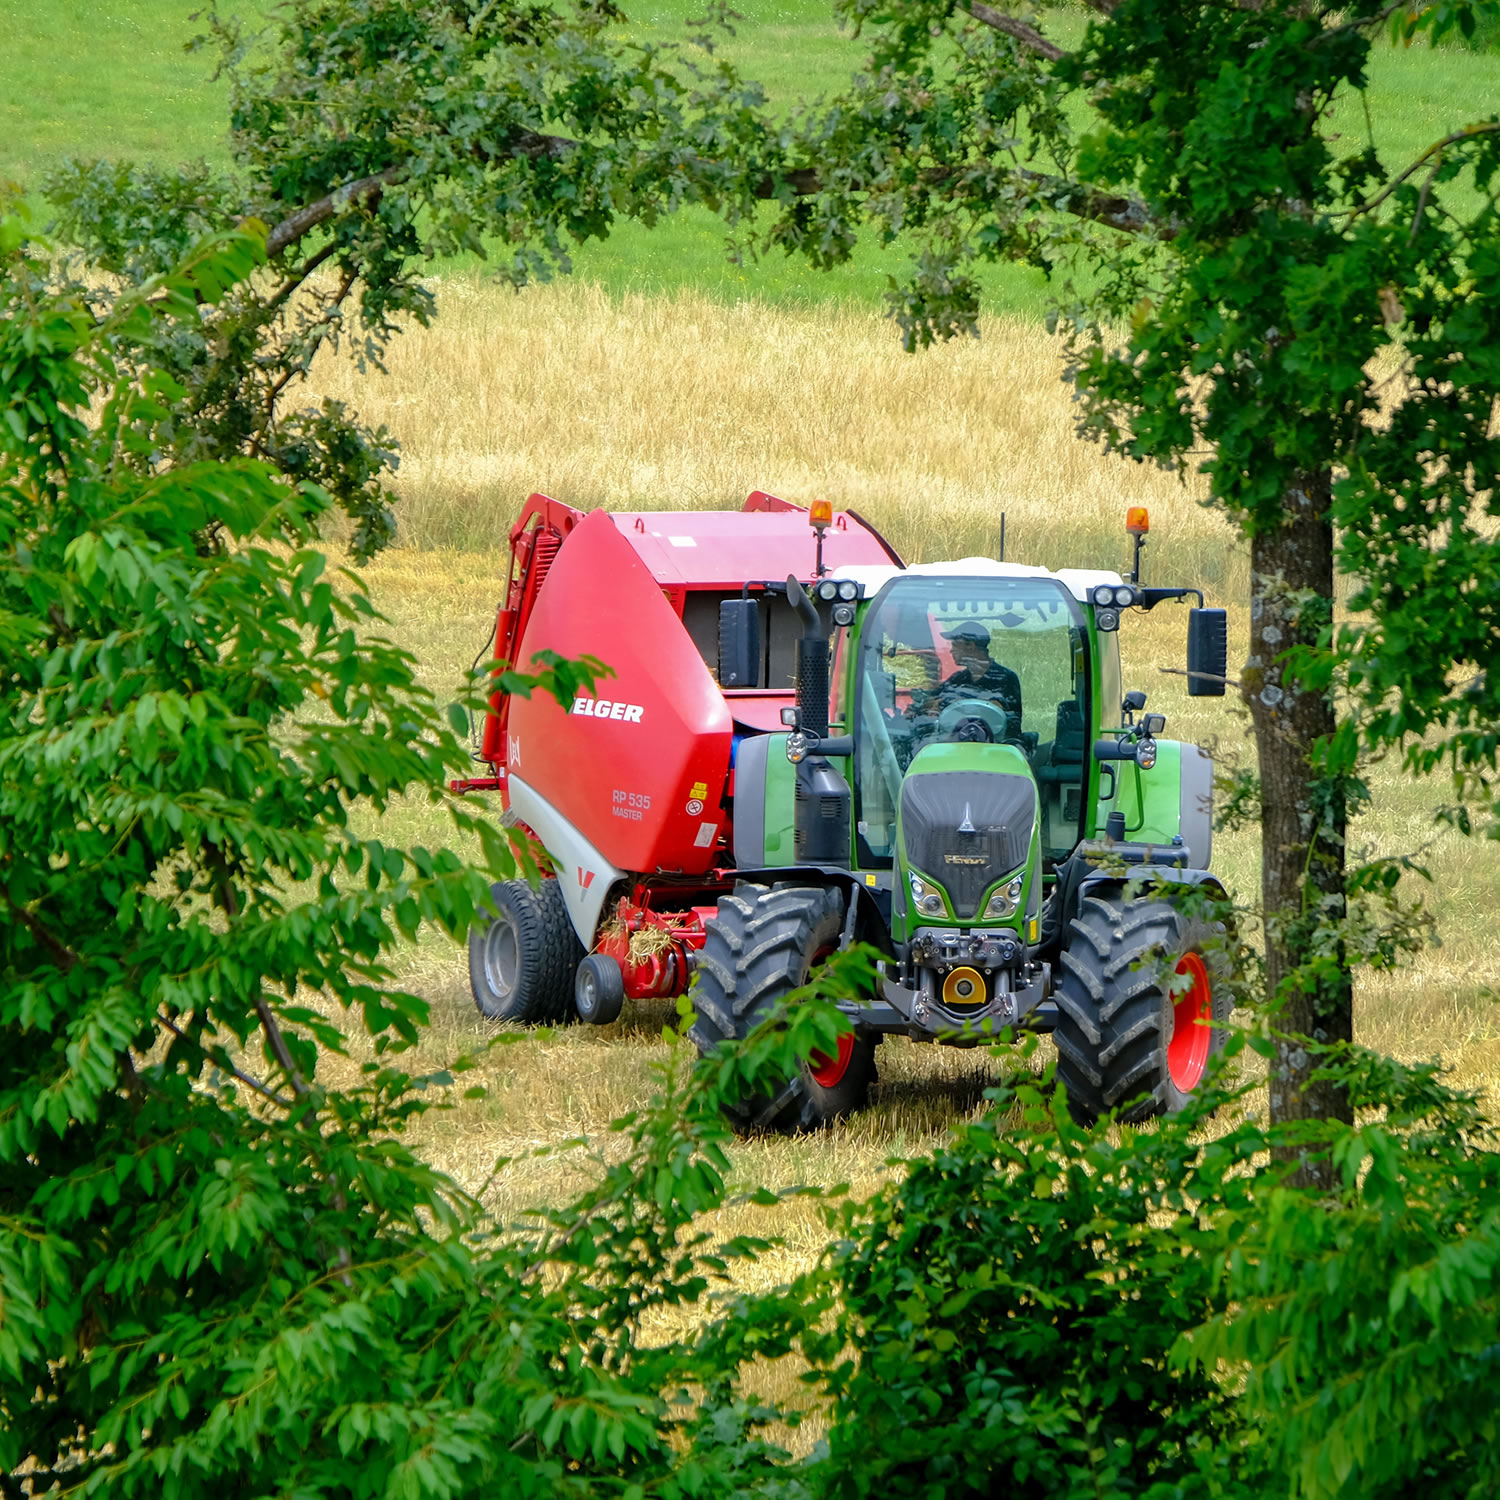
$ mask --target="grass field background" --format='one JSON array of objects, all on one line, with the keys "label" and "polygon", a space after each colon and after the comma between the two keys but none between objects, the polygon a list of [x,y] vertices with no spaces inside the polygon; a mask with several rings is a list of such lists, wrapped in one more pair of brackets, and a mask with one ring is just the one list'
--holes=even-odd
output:
[{"label": "grass field background", "polygon": [[[225,85],[210,80],[211,56],[182,49],[200,27],[191,18],[199,0],[0,0],[0,48],[5,86],[0,92],[0,176],[35,190],[46,171],[67,156],[103,156],[157,162],[199,158],[227,165]],[[573,257],[577,275],[614,293],[671,291],[685,287],[729,303],[748,297],[794,307],[850,302],[879,307],[891,276],[903,273],[911,251],[905,239],[885,248],[862,244],[849,265],[821,274],[776,253],[755,264],[733,265],[726,259],[723,227],[705,210],[688,208],[652,231],[623,223],[606,242],[581,246]],[[1494,112],[1500,97],[1500,55],[1380,43],[1372,61],[1370,99],[1374,139],[1393,170],[1454,128]],[[738,0],[736,34],[723,40],[721,51],[783,108],[837,93],[865,60],[865,43],[838,29],[824,0]],[[1048,305],[1048,283],[1031,268],[1000,266],[982,270],[988,311],[1038,317]],[[683,40],[688,19],[703,13],[698,0],[627,0],[625,38],[658,44]],[[1047,32],[1067,46],[1081,34],[1085,17],[1077,6],[1043,7]],[[1336,108],[1331,127],[1352,147],[1368,137],[1363,108],[1352,99]],[[223,7],[254,22],[272,11],[272,0],[238,0]],[[472,270],[479,262],[451,262],[441,270]]]},{"label": "grass field background", "polygon": [[[1006,271],[991,278],[984,336],[909,358],[878,311],[886,277],[904,253],[862,251],[851,268],[826,278],[779,261],[739,269],[724,262],[721,232],[706,215],[685,214],[653,234],[629,228],[580,254],[574,280],[514,295],[494,288],[477,265],[444,267],[436,326],[398,340],[385,375],[324,359],[308,394],[338,395],[400,437],[404,457],[396,480],[403,545],[368,569],[371,592],[436,693],[449,694],[489,632],[506,561],[495,545],[531,489],[584,505],[659,508],[736,505],[755,487],[803,502],[819,494],[866,512],[912,560],[993,552],[1004,509],[1012,558],[1051,565],[1122,565],[1124,507],[1144,502],[1153,514],[1147,580],[1199,584],[1232,606],[1231,664],[1243,659],[1245,562],[1227,525],[1202,507],[1200,488],[1078,443],[1056,351],[1036,319],[1046,290],[1034,272]],[[0,0],[0,176],[34,185],[63,155],[225,159],[222,86],[205,81],[206,59],[182,55],[195,0]],[[1431,817],[1444,788],[1405,780],[1390,763],[1372,768],[1376,805],[1354,830],[1358,853],[1415,853],[1429,864],[1441,943],[1396,976],[1361,975],[1356,1022],[1361,1039],[1409,1058],[1443,1053],[1463,1081],[1487,1088],[1500,1081],[1500,1032],[1489,994],[1500,982],[1493,923],[1500,896],[1498,846],[1436,831]],[[667,1008],[643,1006],[608,1028],[526,1036],[490,1052],[478,1071],[490,1093],[422,1125],[426,1151],[466,1183],[482,1180],[497,1155],[519,1156],[495,1189],[498,1212],[556,1199],[589,1168],[575,1156],[527,1157],[532,1148],[601,1133],[649,1094]],[[733,1156],[738,1184],[847,1181],[860,1193],[887,1177],[889,1158],[923,1150],[978,1106],[994,1066],[984,1056],[895,1041],[881,1047],[881,1078],[871,1110],[814,1140],[743,1142]],[[1500,94],[1500,57],[1378,48],[1370,106],[1390,163],[1403,163],[1451,128],[1492,111]],[[745,19],[729,53],[786,104],[836,89],[862,54],[817,5],[741,0]],[[1122,630],[1128,685],[1146,688],[1173,736],[1210,744],[1225,764],[1251,756],[1246,723],[1234,700],[1191,700],[1165,668],[1182,665],[1184,614],[1166,606]],[[400,979],[431,1002],[435,1024],[421,1054],[427,1065],[492,1037],[472,1010],[462,949],[429,936],[396,956]],[[745,1274],[765,1283],[809,1262],[826,1240],[815,1210],[726,1209],[725,1230],[780,1233],[785,1247]],[[1258,895],[1257,835],[1220,836],[1215,863],[1242,901]],[[380,836],[427,844],[447,840],[446,823],[426,800],[413,797],[386,817]],[[627,7],[640,39],[674,35],[693,0]],[[1351,106],[1337,127],[1362,139],[1364,116]],[[1081,21],[1066,10],[1050,18],[1065,41]],[[779,1371],[768,1383],[788,1393],[793,1372]]]}]

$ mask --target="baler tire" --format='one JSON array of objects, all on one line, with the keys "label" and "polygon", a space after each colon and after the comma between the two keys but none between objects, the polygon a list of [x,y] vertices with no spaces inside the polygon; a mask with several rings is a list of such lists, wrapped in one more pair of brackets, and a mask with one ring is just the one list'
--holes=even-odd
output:
[{"label": "baler tire", "polygon": [[[719,901],[717,915],[706,922],[707,937],[696,963],[697,982],[692,994],[696,1018],[690,1036],[703,1056],[723,1042],[743,1038],[787,995],[804,984],[816,960],[837,948],[844,924],[845,900],[837,888],[783,884],[767,887],[743,881]],[[875,1077],[874,1038],[857,1035],[841,1045],[836,1059],[804,1062],[775,1096],[748,1098],[724,1110],[737,1132],[772,1131],[787,1135],[815,1129],[863,1108]],[[820,1084],[816,1072],[831,1080]]]},{"label": "baler tire", "polygon": [[606,1025],[618,1019],[622,1011],[625,998],[623,976],[619,963],[608,954],[590,953],[582,959],[576,971],[574,989],[574,1006],[578,1019],[585,1024]]},{"label": "baler tire", "polygon": [[469,934],[468,949],[471,990],[480,1013],[490,1020],[530,1024],[560,1024],[574,1019],[574,976],[583,955],[556,878],[543,879],[535,890],[524,880],[512,880],[492,885],[490,911],[481,910]]},{"label": "baler tire", "polygon": [[[1230,1006],[1223,925],[1189,917],[1163,900],[1084,896],[1062,955],[1056,991],[1057,1020],[1053,1038],[1058,1054],[1057,1076],[1065,1089],[1070,1111],[1080,1124],[1089,1125],[1113,1111],[1122,1122],[1135,1123],[1183,1108],[1200,1082],[1210,1057],[1222,1048]],[[1190,979],[1188,990],[1171,995],[1171,977],[1176,972]],[[1201,1025],[1194,1017],[1210,1016],[1213,1024]]]}]

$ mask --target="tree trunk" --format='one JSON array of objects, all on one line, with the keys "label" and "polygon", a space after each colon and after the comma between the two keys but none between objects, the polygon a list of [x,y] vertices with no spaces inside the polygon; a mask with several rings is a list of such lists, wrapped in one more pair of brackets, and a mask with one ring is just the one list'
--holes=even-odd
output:
[{"label": "tree trunk", "polygon": [[[1278,1028],[1293,1038],[1278,1044],[1269,1081],[1272,1123],[1309,1119],[1350,1120],[1346,1091],[1309,1077],[1317,1063],[1295,1039],[1352,1040],[1352,985],[1341,938],[1330,943],[1326,928],[1345,917],[1346,810],[1343,783],[1316,766],[1313,751],[1335,731],[1334,707],[1328,692],[1301,684],[1282,658],[1290,647],[1315,645],[1333,615],[1333,532],[1330,517],[1330,475],[1309,475],[1286,496],[1282,525],[1252,538],[1251,642],[1242,684],[1255,729],[1262,799],[1262,897],[1266,928],[1267,993],[1279,1010]],[[1296,1179],[1309,1186],[1326,1186],[1332,1175],[1327,1163],[1305,1162]]]}]

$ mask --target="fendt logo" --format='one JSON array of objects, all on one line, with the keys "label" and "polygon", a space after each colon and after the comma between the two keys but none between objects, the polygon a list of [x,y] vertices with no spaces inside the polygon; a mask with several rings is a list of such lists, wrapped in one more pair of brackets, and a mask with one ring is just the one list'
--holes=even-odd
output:
[{"label": "fendt logo", "polygon": [[576,715],[610,719],[630,723],[640,723],[643,715],[643,706],[605,699],[596,699],[584,696],[577,696],[569,713]]}]

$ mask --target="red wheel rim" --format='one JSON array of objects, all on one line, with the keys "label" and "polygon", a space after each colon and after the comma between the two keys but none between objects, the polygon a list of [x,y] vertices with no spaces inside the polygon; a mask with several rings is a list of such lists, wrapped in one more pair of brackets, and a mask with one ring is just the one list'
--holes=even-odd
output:
[{"label": "red wheel rim", "polygon": [[1201,1023],[1212,1022],[1212,994],[1210,978],[1202,956],[1194,951],[1183,955],[1176,967],[1175,974],[1188,977],[1189,983],[1176,997],[1173,1009],[1173,1030],[1167,1049],[1168,1070],[1173,1084],[1182,1092],[1190,1092],[1201,1081],[1207,1066],[1212,1038],[1211,1025]]},{"label": "red wheel rim", "polygon": [[820,1052],[813,1053],[809,1060],[809,1069],[812,1080],[823,1088],[832,1088],[840,1082],[848,1070],[853,1053],[855,1039],[852,1032],[844,1032],[838,1038],[836,1055],[831,1058]]}]

